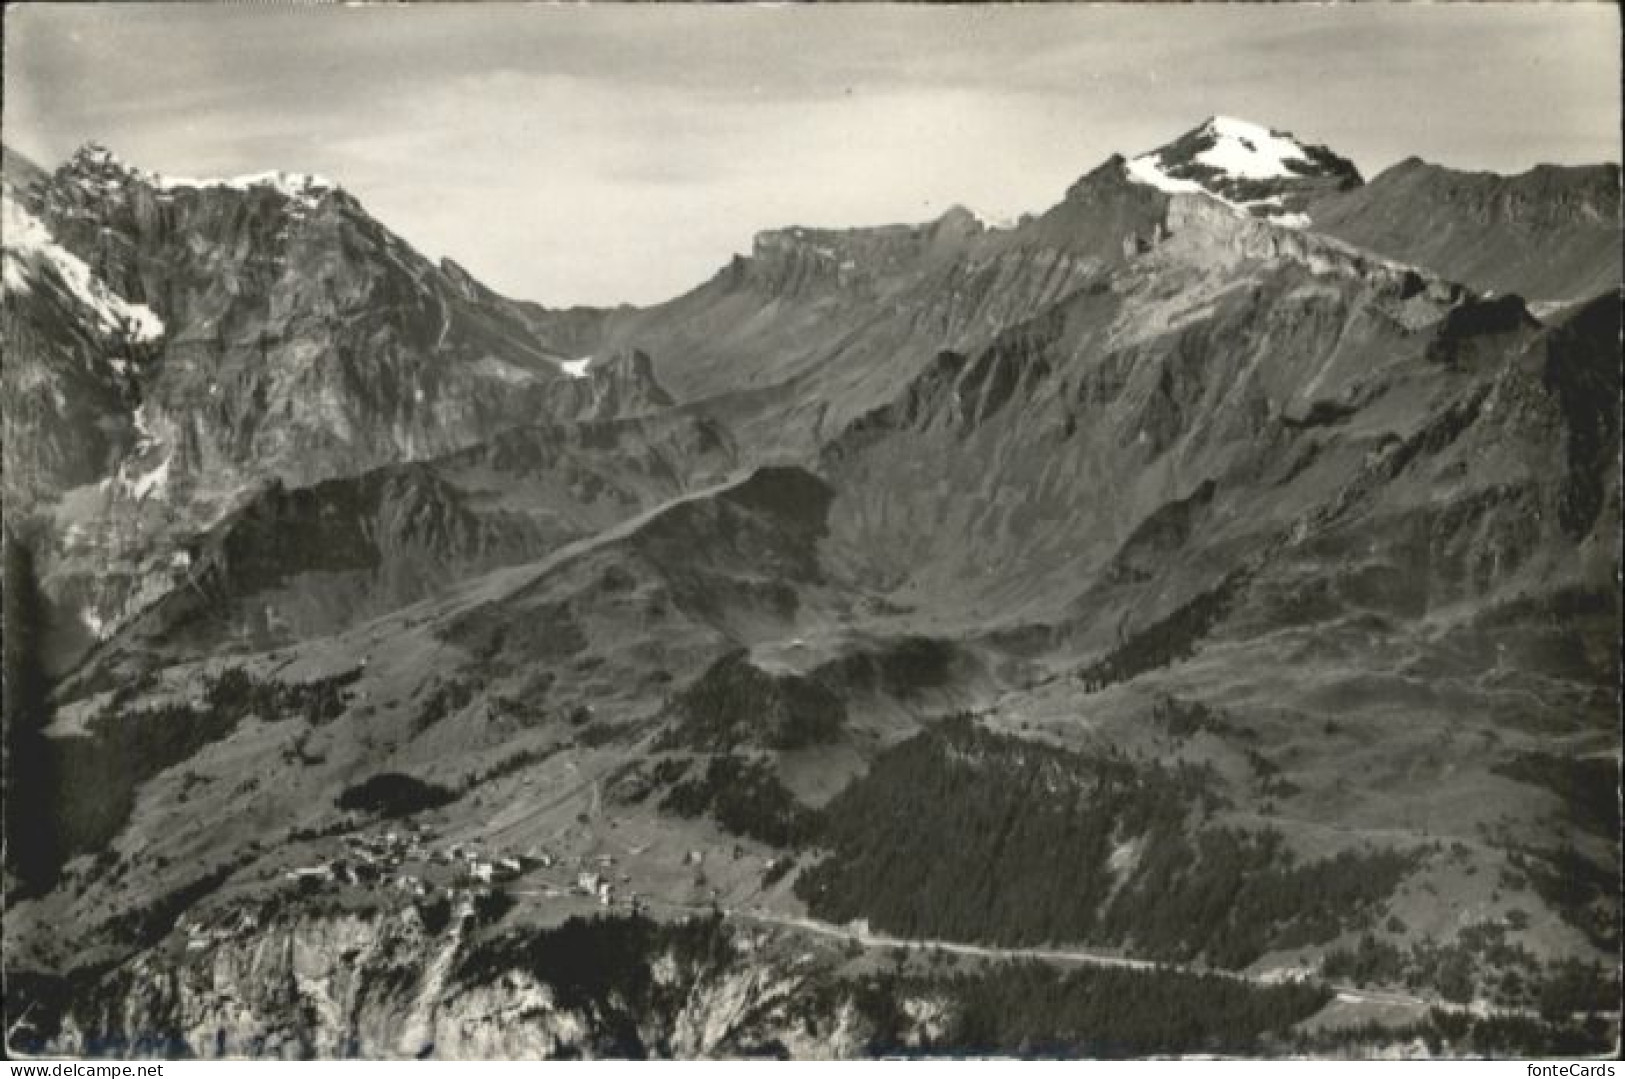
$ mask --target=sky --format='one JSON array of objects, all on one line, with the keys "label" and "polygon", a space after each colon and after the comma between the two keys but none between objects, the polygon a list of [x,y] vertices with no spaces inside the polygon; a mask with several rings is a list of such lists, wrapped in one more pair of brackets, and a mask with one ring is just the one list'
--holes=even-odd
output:
[{"label": "sky", "polygon": [[26,4],[6,6],[3,140],[48,169],[92,139],[146,170],[194,177],[281,170],[317,172],[340,183],[428,257],[450,256],[497,290],[552,306],[657,302],[700,284],[762,230],[790,225],[851,226],[929,219],[960,203],[995,221],[1048,208],[1075,179],[1116,151],[1131,156],[1166,143],[1214,113],[1242,117],[1330,146],[1370,175],[1412,154],[1458,168],[1518,172],[1538,164],[1620,160],[1619,17],[1612,3],[1566,4],[1338,4],[690,6],[569,4],[347,5]]}]

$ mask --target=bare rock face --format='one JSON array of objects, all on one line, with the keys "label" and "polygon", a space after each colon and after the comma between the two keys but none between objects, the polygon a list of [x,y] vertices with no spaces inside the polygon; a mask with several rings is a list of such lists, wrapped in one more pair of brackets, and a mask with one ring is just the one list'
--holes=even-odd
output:
[{"label": "bare rock face", "polygon": [[560,406],[566,415],[589,420],[605,420],[626,416],[648,415],[672,406],[674,401],[657,379],[650,356],[639,349],[629,349],[606,356],[576,361],[574,368],[584,368],[581,374],[559,387]]},{"label": "bare rock face", "polygon": [[453,262],[434,266],[370,217],[346,191],[320,178],[279,173],[216,181],[163,178],[126,165],[105,149],[91,144],[53,173],[8,191],[6,337],[18,346],[7,368],[7,493],[15,521],[37,508],[53,520],[40,546],[48,587],[62,607],[58,637],[67,656],[83,649],[80,622],[93,638],[104,637],[182,579],[174,560],[194,536],[242,507],[268,478],[296,487],[448,453],[508,429],[579,418],[597,420],[654,411],[670,403],[644,356],[616,359],[576,380],[534,327],[534,315],[483,287]]},{"label": "bare rock face", "polygon": [[559,358],[535,337],[514,308],[456,268],[431,264],[373,220],[347,192],[319,178],[278,174],[227,181],[172,180],[130,169],[102,148],[86,147],[54,175],[38,196],[40,216],[65,248],[79,255],[119,295],[152,308],[165,324],[162,352],[138,383],[149,425],[168,424],[171,479],[269,473],[301,484],[393,461],[426,457],[472,443],[491,431],[564,414],[554,400]]},{"label": "bare rock face", "polygon": [[477,961],[475,910],[465,902],[444,926],[428,927],[419,909],[281,916],[241,910],[185,922],[183,956],[149,953],[91,987],[72,1010],[54,1020],[56,1031],[42,1049],[68,1055],[172,1056],[178,1052],[204,1059],[473,1059],[716,1058],[760,1053],[765,1046],[797,1045],[801,1055],[836,1058],[858,1056],[868,1033],[846,1004],[835,1017],[821,1016],[818,1003],[798,1001],[810,973],[779,957],[752,953],[731,942],[704,957],[660,944],[634,958],[636,998],[623,999],[609,974],[602,992],[551,984],[518,957],[495,968]]}]

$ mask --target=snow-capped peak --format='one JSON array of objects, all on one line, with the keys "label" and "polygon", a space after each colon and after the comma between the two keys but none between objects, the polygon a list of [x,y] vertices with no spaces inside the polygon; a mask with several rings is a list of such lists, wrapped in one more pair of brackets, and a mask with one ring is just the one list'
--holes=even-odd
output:
[{"label": "snow-capped peak", "polygon": [[1302,211],[1314,194],[1360,184],[1360,175],[1351,163],[1323,147],[1306,145],[1287,133],[1230,116],[1214,116],[1169,144],[1126,162],[1127,178],[1171,194],[1204,193],[1240,211],[1292,227],[1303,227],[1309,221]]}]

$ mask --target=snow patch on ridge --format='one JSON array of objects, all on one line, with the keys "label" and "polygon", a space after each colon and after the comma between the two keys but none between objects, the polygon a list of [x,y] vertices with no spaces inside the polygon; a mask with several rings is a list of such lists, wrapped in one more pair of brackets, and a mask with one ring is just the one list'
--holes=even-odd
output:
[{"label": "snow patch on ridge", "polygon": [[1126,164],[1128,175],[1135,181],[1158,189],[1168,193],[1208,193],[1202,185],[1193,180],[1179,179],[1167,175],[1160,167],[1160,154],[1153,152],[1131,160]]},{"label": "snow patch on ridge", "polygon": [[320,175],[275,170],[224,178],[199,178],[163,175],[129,165],[106,148],[95,144],[88,144],[76,153],[73,161],[99,174],[96,181],[104,186],[127,178],[136,180],[161,192],[170,193],[179,190],[229,189],[244,192],[260,188],[271,188],[299,206],[312,209],[323,195],[339,188],[334,182]]},{"label": "snow patch on ridge", "polygon": [[202,179],[164,176],[152,173],[143,174],[142,178],[159,190],[222,188],[243,191],[269,186],[291,200],[312,206],[327,192],[338,186],[323,177],[313,174],[270,171],[260,173],[227,178]]},{"label": "snow patch on ridge", "polygon": [[476,373],[510,384],[521,385],[534,383],[538,378],[532,371],[489,355],[482,358],[475,366]]},{"label": "snow patch on ridge", "polygon": [[561,370],[567,375],[574,378],[589,378],[588,369],[594,358],[590,355],[571,361],[564,361],[560,363]]}]

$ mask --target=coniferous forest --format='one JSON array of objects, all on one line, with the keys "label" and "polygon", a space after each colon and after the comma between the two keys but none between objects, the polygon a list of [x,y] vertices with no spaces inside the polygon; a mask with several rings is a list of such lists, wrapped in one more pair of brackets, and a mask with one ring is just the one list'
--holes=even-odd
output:
[{"label": "coniferous forest", "polygon": [[1138,955],[1227,968],[1244,967],[1268,950],[1324,942],[1362,924],[1412,866],[1409,854],[1377,848],[1308,861],[1293,855],[1277,832],[1202,825],[1215,800],[1207,776],[1191,767],[1170,768],[1113,754],[1088,755],[988,732],[963,717],[941,724],[882,753],[867,776],[838,795],[822,812],[821,844],[829,853],[797,879],[796,890],[816,915],[838,923],[864,917],[875,928],[903,936],[1016,945],[1074,943],[1132,947]]}]

